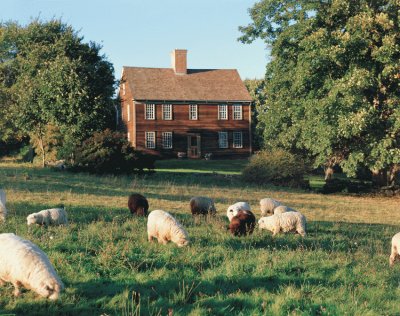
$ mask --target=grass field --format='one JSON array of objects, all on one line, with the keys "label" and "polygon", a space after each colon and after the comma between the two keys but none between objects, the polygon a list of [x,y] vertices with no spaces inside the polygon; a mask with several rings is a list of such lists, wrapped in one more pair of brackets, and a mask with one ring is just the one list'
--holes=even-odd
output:
[{"label": "grass field", "polygon": [[[389,270],[390,238],[400,230],[400,199],[349,195],[324,195],[280,188],[251,186],[243,183],[234,175],[240,172],[241,164],[224,166],[202,161],[198,170],[193,162],[175,173],[170,164],[180,165],[175,161],[169,164],[157,166],[163,171],[150,175],[126,177],[100,177],[41,169],[25,164],[0,163],[0,186],[7,192],[9,215],[7,223],[0,226],[0,233],[13,232],[36,243],[48,254],[66,287],[59,301],[49,302],[28,291],[19,298],[13,298],[11,284],[0,288],[0,315],[256,315],[400,315],[400,264]],[[248,201],[259,218],[258,201],[264,197],[273,197],[304,213],[308,220],[308,235],[303,239],[296,235],[281,235],[273,239],[269,232],[257,231],[250,238],[231,237],[224,228],[227,223],[225,212],[228,205],[241,200]],[[151,209],[164,209],[175,215],[188,230],[192,244],[185,248],[177,248],[173,243],[166,246],[147,242],[145,219],[128,216],[127,197],[132,192],[140,192],[149,199]],[[66,228],[27,228],[25,218],[29,213],[56,206],[64,203],[69,215],[70,225]],[[217,218],[208,222],[196,223],[192,220],[188,205],[189,199],[196,195],[206,195],[215,199],[218,214]],[[184,170],[195,170],[195,174]]]}]

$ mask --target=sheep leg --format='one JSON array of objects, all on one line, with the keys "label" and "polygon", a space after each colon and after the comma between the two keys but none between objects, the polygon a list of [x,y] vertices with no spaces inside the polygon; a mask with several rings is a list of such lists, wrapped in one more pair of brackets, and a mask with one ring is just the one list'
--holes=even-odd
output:
[{"label": "sheep leg", "polygon": [[19,286],[20,288],[21,283],[17,281],[18,282],[14,282],[12,283],[14,287],[14,293],[13,291],[14,296],[18,297],[19,295],[20,297],[21,292]]},{"label": "sheep leg", "polygon": [[0,286],[4,286],[5,285],[5,281],[1,279],[0,280]]},{"label": "sheep leg", "polygon": [[158,242],[164,245],[168,244],[168,239],[164,238],[161,238],[157,241],[160,241]]},{"label": "sheep leg", "polygon": [[149,234],[148,237],[148,242],[153,242],[153,236]]},{"label": "sheep leg", "polygon": [[392,266],[393,266],[397,256],[398,255],[397,250],[395,246],[392,246],[390,258],[389,262],[391,267]]}]

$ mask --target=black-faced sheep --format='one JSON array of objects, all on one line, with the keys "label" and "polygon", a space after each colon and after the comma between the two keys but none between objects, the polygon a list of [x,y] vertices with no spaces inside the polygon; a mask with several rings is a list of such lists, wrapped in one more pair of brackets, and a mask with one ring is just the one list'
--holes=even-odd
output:
[{"label": "black-faced sheep", "polygon": [[147,216],[148,214],[149,205],[147,200],[143,195],[136,193],[134,193],[129,196],[128,203],[128,207],[132,215],[143,216]]},{"label": "black-faced sheep", "polygon": [[12,283],[14,287],[14,295],[19,296],[21,286],[34,291],[41,296],[55,301],[64,287],[62,282],[50,262],[46,254],[37,246],[31,242],[23,239],[11,233],[4,233],[0,235],[0,286],[8,282]]},{"label": "black-faced sheep", "polygon": [[149,214],[148,219],[147,225],[148,241],[152,242],[153,238],[157,239],[159,243],[166,244],[171,241],[181,247],[188,245],[189,241],[188,234],[181,224],[170,214],[162,210],[154,210]]},{"label": "black-faced sheep", "polygon": [[193,216],[198,215],[215,215],[216,213],[216,209],[214,203],[212,199],[207,197],[203,197],[197,196],[198,197],[193,197],[190,201],[190,206],[191,212]]},{"label": "black-faced sheep", "polygon": [[231,233],[235,236],[243,236],[248,235],[253,233],[256,223],[256,219],[254,215],[251,211],[243,210],[239,210],[236,215],[232,217],[229,225],[229,229]]}]

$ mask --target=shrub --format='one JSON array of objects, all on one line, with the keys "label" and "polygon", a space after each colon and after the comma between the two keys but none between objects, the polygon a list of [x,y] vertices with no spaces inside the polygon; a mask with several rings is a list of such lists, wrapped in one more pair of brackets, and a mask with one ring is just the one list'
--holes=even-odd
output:
[{"label": "shrub", "polygon": [[280,149],[273,151],[261,151],[251,157],[250,161],[243,171],[242,174],[243,179],[247,182],[262,184],[272,184],[282,186],[309,188],[308,182],[304,180],[304,176],[308,168],[307,167],[303,159],[288,152]]},{"label": "shrub", "polygon": [[73,165],[71,170],[83,171],[87,171],[91,173],[102,174],[119,174],[126,173],[141,172],[146,168],[150,170],[154,169],[155,156],[147,155],[135,150],[126,139],[125,133],[116,132],[106,129],[105,131],[99,132],[95,132],[92,137],[88,138],[77,148]]}]

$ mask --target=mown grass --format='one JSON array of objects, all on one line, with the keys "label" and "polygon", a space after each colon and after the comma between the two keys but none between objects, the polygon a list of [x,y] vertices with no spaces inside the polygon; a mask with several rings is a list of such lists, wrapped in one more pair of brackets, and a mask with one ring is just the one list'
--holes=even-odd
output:
[{"label": "mown grass", "polygon": [[[67,288],[58,302],[49,302],[28,291],[19,298],[13,298],[11,285],[0,288],[0,314],[33,315],[166,315],[170,312],[177,315],[399,315],[398,298],[400,294],[400,264],[389,270],[390,239],[400,228],[400,199],[365,196],[339,195],[324,195],[280,188],[251,186],[243,183],[236,177],[219,173],[201,174],[158,172],[152,175],[125,177],[101,177],[33,168],[29,165],[5,163],[0,165],[0,187],[6,190],[10,214],[6,225],[0,225],[0,232],[13,232],[38,244],[49,256]],[[273,238],[266,232],[257,231],[249,238],[234,238],[227,234],[225,212],[228,205],[240,200],[248,200],[259,217],[258,200],[268,196],[274,197],[303,212],[308,220],[308,236],[303,239],[295,235],[283,235]],[[126,205],[130,192],[140,192],[148,197],[151,209],[164,209],[174,214],[186,227],[193,243],[187,248],[178,248],[172,244],[165,246],[147,243],[145,218],[130,218]],[[27,228],[25,218],[29,213],[64,203],[70,218],[70,227]],[[215,199],[218,215],[215,219],[196,224],[191,217],[188,202],[193,195],[206,195]]]}]

